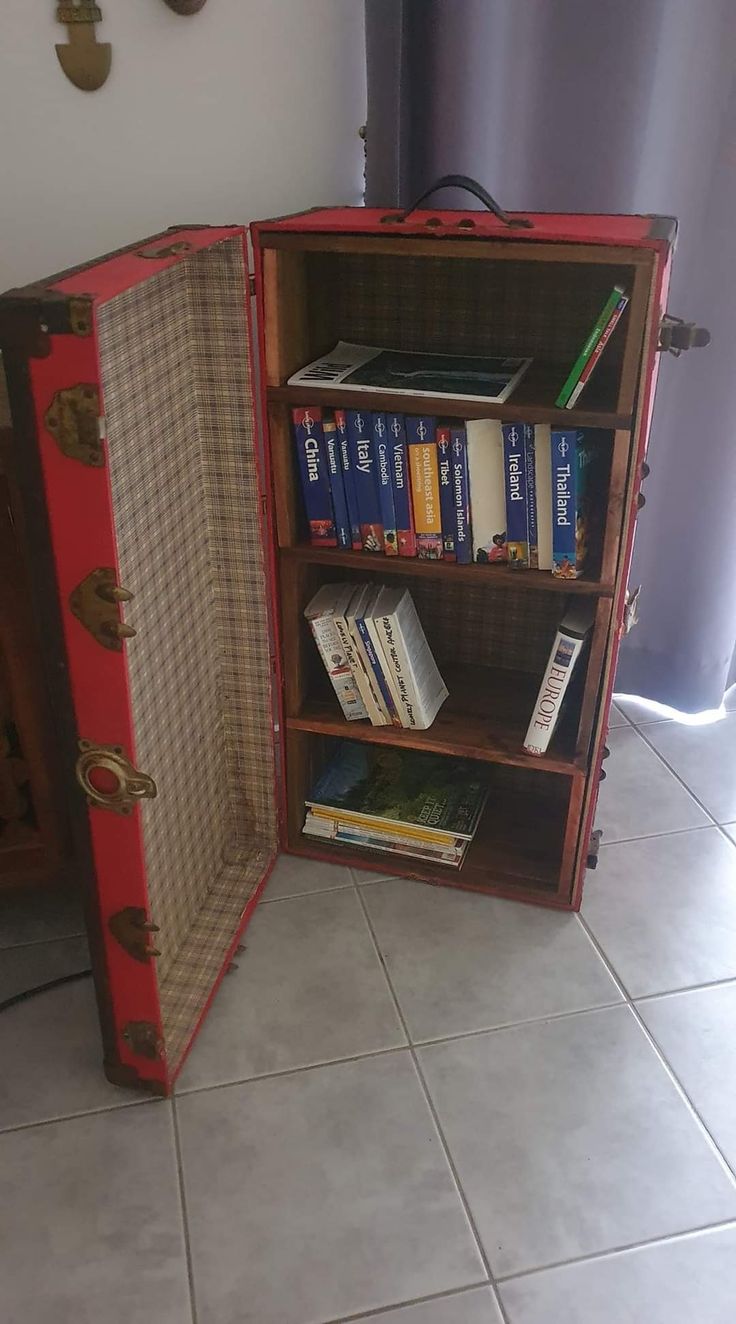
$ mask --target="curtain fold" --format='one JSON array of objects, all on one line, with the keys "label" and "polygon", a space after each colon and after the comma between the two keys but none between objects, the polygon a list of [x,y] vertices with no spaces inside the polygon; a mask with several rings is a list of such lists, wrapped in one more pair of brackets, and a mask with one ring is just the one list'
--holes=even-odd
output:
[{"label": "curtain fold", "polygon": [[[647,504],[639,518],[632,583],[642,582],[641,623],[623,645],[616,688],[693,712],[718,706],[727,683],[733,683],[736,646],[736,336],[736,6],[726,0],[624,0],[592,6],[588,0],[367,0],[368,104],[366,199],[369,205],[406,204],[445,172],[476,176],[507,209],[663,213],[678,216],[681,228],[670,300],[671,312],[710,327],[713,339],[709,349],[662,362],[649,458],[653,473],[645,485]],[[471,206],[473,200],[444,196],[445,204]]]}]

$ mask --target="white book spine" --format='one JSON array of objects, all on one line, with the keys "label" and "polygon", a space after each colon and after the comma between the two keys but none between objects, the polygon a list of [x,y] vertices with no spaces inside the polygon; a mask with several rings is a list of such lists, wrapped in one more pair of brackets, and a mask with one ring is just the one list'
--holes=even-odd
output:
[{"label": "white book spine", "polygon": [[348,662],[351,668],[358,689],[369,717],[373,725],[384,725],[386,721],[377,704],[362,656],[358,653],[349,620],[345,617],[335,616],[334,621]]},{"label": "white book spine", "polygon": [[507,560],[506,538],[506,506],[504,474],[503,440],[501,424],[494,420],[472,420],[467,423],[466,430],[473,546],[473,560],[482,562]]},{"label": "white book spine", "polygon": [[537,524],[538,570],[551,571],[553,566],[552,549],[552,484],[551,461],[551,431],[549,425],[537,425],[535,432],[535,456]]},{"label": "white book spine", "polygon": [[[402,726],[408,726],[402,707],[401,697],[391,670],[385,663],[382,632],[379,628],[375,617],[369,615],[364,618],[364,623],[368,631],[376,657],[382,669],[387,687],[392,699]],[[391,725],[391,716],[387,709],[387,722]],[[381,703],[385,702],[381,695]]]},{"label": "white book spine", "polygon": [[395,614],[378,616],[376,620],[383,653],[396,685],[400,706],[399,710],[402,720],[402,725],[412,729],[423,729],[422,715],[413,681],[412,671],[404,640]]},{"label": "white book spine", "polygon": [[561,627],[558,631],[538,694],[532,718],[525,737],[524,750],[529,754],[540,756],[546,752],[558,722],[563,701],[578,657],[584,642],[582,637],[570,635]]},{"label": "white book spine", "polygon": [[317,646],[344,715],[348,721],[364,719],[369,716],[347,660],[333,617],[329,615],[310,618],[309,623]]},{"label": "white book spine", "polygon": [[396,611],[396,621],[410,669],[412,682],[417,698],[420,729],[425,729],[431,725],[441,705],[449,694],[428,643],[411,595],[406,591]]}]

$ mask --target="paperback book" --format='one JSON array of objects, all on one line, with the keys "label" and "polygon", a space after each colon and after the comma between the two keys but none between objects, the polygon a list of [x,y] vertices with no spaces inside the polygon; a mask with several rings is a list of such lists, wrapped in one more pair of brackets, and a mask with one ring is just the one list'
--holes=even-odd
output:
[{"label": "paperback book", "polygon": [[351,535],[351,546],[353,550],[362,550],[362,543],[355,478],[355,474],[350,459],[347,430],[346,413],[345,409],[336,409],[334,414],[337,432],[339,451],[342,464],[344,488]]},{"label": "paperback book", "polygon": [[386,414],[380,412],[373,412],[373,429],[379,491],[379,502],[383,529],[384,551],[387,556],[394,556],[398,554],[398,542],[393,493],[391,439],[388,431]]},{"label": "paperback book", "polygon": [[628,297],[622,286],[616,284],[610,293],[579,354],[555,402],[558,408],[573,408],[583,390],[628,302]]},{"label": "paperback book", "polygon": [[362,549],[366,551],[382,551],[384,547],[384,535],[379,494],[377,467],[371,413],[359,410],[346,410],[346,417],[349,461],[354,474]]},{"label": "paperback book", "polygon": [[324,585],[311,600],[304,612],[331,683],[346,720],[351,721],[365,719],[368,715],[350,663],[346,656],[342,640],[336,626],[335,616],[342,616],[352,595],[352,590],[350,585]]},{"label": "paperback book", "polygon": [[300,407],[292,410],[293,428],[304,504],[312,546],[337,547],[337,539],[321,413],[320,408]]},{"label": "paperback book", "polygon": [[520,567],[527,567],[529,562],[528,501],[526,463],[526,453],[523,424],[503,424],[504,470],[506,513],[507,557],[509,564]]},{"label": "paperback book", "polygon": [[327,461],[327,465],[334,517],[337,545],[345,550],[352,547],[351,529],[346,499],[342,464],[337,430],[334,417],[325,414],[323,421],[323,431]]},{"label": "paperback book", "polygon": [[450,424],[439,424],[436,432],[438,459],[438,472],[443,560],[456,561],[456,513],[452,474],[451,430]]},{"label": "paperback book", "polygon": [[471,504],[473,561],[480,563],[505,563],[508,559],[507,545],[503,442],[501,424],[494,420],[473,420],[466,423],[467,453]]},{"label": "paperback book", "polygon": [[553,575],[560,578],[577,578],[584,572],[588,558],[593,519],[593,499],[596,462],[598,452],[595,442],[586,439],[585,434],[574,429],[552,429],[551,440]]},{"label": "paperback book", "polygon": [[510,397],[531,362],[530,358],[455,355],[411,352],[361,345],[340,341],[332,351],[304,367],[289,378],[289,385],[317,386],[321,389],[348,388],[352,391],[393,392],[416,396],[450,396],[460,400],[503,403]]},{"label": "paperback book", "polygon": [[595,608],[590,602],[580,602],[573,605],[567,612],[558,629],[535,705],[524,743],[525,752],[541,757],[548,749],[552,737],[558,724],[563,704],[573,672],[592,624]]},{"label": "paperback book", "polygon": [[391,455],[391,472],[394,512],[396,523],[398,550],[399,556],[410,557],[416,556],[417,551],[413,512],[404,417],[400,414],[388,414],[387,425],[390,437]]},{"label": "paperback book", "polygon": [[403,727],[425,730],[431,725],[449,693],[440,673],[425,635],[409,590],[386,587],[382,588],[370,612],[370,617],[379,639],[391,686],[397,701],[397,710]]},{"label": "paperback book", "polygon": [[417,551],[417,557],[425,559],[442,559],[442,533],[436,441],[436,422],[435,418],[408,416],[406,421],[411,487]]},{"label": "paperback book", "polygon": [[473,558],[466,430],[463,424],[451,427],[451,468],[453,504],[455,523],[455,547],[456,559],[459,564],[467,564],[472,562]]}]

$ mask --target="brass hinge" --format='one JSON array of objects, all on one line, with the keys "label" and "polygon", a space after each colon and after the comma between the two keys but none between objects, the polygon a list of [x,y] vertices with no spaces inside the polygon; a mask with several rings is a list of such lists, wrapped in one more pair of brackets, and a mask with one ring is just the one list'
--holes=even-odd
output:
[{"label": "brass hinge", "polygon": [[590,836],[586,861],[586,867],[593,870],[597,867],[599,850],[602,836],[602,830],[597,829],[592,831]]},{"label": "brass hinge", "polygon": [[108,921],[108,926],[114,938],[132,958],[142,963],[148,963],[152,957],[158,957],[161,953],[157,948],[148,945],[148,934],[159,932],[159,926],[147,919],[145,908],[129,906],[113,914]]},{"label": "brass hinge", "polygon": [[117,604],[130,602],[134,596],[132,592],[117,584],[115,570],[110,567],[99,567],[90,572],[72,591],[69,598],[70,609],[81,623],[103,647],[116,651],[122,651],[122,640],[136,636],[136,628],[120,620]]},{"label": "brass hinge", "polygon": [[103,467],[106,462],[100,434],[100,401],[97,386],[92,383],[83,383],[73,387],[62,389],[56,393],[45,415],[45,425],[56,441],[63,454],[91,467]]},{"label": "brass hinge", "polygon": [[658,351],[669,352],[676,356],[692,348],[706,347],[711,341],[711,334],[706,328],[697,326],[693,323],[686,323],[681,319],[667,314],[662,317],[659,329],[658,346]]},{"label": "brass hinge", "polygon": [[157,791],[156,783],[148,774],[138,771],[125,756],[121,746],[96,744],[87,740],[79,740],[80,753],[76,765],[76,776],[91,806],[103,808],[122,815],[130,815],[137,802],[145,798],[155,798]]},{"label": "brass hinge", "polygon": [[68,306],[70,328],[73,334],[79,337],[85,337],[90,335],[92,330],[92,300],[82,298],[71,298]]},{"label": "brass hinge", "polygon": [[145,1021],[130,1021],[123,1027],[122,1036],[129,1045],[134,1054],[148,1059],[155,1060],[163,1057],[163,1043],[157,1027],[153,1022]]}]

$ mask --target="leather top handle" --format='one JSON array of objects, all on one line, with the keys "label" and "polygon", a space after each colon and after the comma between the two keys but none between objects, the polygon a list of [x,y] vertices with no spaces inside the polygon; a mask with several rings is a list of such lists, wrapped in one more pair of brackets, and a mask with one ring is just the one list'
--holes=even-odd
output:
[{"label": "leather top handle", "polygon": [[[512,228],[533,228],[533,222],[525,217],[511,216],[505,212],[483,186],[468,176],[452,174],[442,177],[426,190],[403,212],[388,214],[381,218],[382,223],[402,223],[408,219],[428,197],[443,188],[455,188],[464,190],[470,193],[498,218],[504,224]],[[458,226],[464,228],[473,228],[475,223],[471,218],[464,218],[457,222]],[[425,224],[432,226],[442,225],[440,218],[429,218]]]}]

